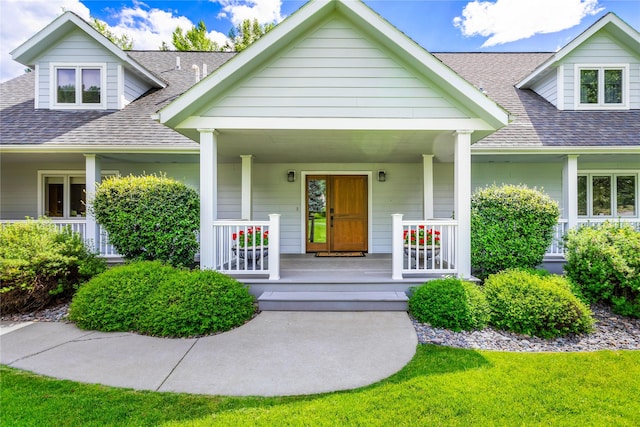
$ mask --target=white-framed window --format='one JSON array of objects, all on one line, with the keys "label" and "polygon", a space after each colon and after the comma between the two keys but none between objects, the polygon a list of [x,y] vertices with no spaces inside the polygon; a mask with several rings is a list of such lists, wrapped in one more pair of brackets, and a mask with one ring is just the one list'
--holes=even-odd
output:
[{"label": "white-framed window", "polygon": [[[86,215],[86,176],[84,170],[70,171],[68,170],[64,171],[48,170],[46,171],[38,171],[38,214],[52,218],[84,218]],[[118,171],[102,171],[102,178],[118,175]]]},{"label": "white-framed window", "polygon": [[50,94],[53,108],[60,109],[106,109],[106,64],[66,64],[56,63],[51,65],[51,75],[52,81]]},{"label": "white-framed window", "polygon": [[629,69],[629,65],[577,65],[575,76],[576,109],[627,109],[629,96],[628,92],[629,88],[628,81]]},{"label": "white-framed window", "polygon": [[592,171],[590,173],[578,173],[578,215],[585,217],[637,217],[639,193],[637,172],[618,171],[614,173]]}]

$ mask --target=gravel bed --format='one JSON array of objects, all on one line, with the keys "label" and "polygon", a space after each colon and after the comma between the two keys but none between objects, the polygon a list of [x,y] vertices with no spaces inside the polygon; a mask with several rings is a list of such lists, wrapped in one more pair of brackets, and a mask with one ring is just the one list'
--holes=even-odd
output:
[{"label": "gravel bed", "polygon": [[412,319],[420,343],[441,345],[459,348],[520,352],[572,352],[606,350],[640,350],[640,320],[617,315],[611,312],[609,308],[595,305],[592,309],[596,322],[593,333],[586,335],[573,335],[552,339],[543,339],[487,328],[480,331],[472,331],[454,332],[445,329],[435,328]]},{"label": "gravel bed", "polygon": [[[592,310],[596,321],[594,333],[586,335],[574,335],[553,339],[543,339],[487,328],[480,331],[472,331],[454,332],[446,329],[434,328],[427,324],[412,320],[419,342],[425,344],[434,344],[459,348],[522,352],[566,352],[608,350],[640,350],[640,319],[634,319],[613,314],[606,306],[593,306]],[[0,318],[2,322],[6,324],[29,321],[40,322],[65,322],[69,306],[69,302],[56,305],[46,309],[30,313],[7,315]]]}]

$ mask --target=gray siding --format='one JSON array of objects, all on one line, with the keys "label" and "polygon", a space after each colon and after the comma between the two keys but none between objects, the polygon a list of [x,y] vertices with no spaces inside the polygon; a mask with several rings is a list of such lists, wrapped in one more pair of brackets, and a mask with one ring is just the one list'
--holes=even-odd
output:
[{"label": "gray siding", "polygon": [[564,74],[564,91],[565,109],[573,109],[575,104],[575,81],[576,77],[575,72],[575,65],[586,64],[630,64],[628,80],[630,97],[629,107],[632,109],[640,109],[640,53],[635,52],[623,45],[618,44],[614,38],[607,31],[603,31],[595,35],[580,46],[564,59],[563,63],[565,67]]},{"label": "gray siding", "polygon": [[534,91],[544,98],[553,105],[557,107],[557,74],[555,69],[552,69],[547,75],[533,86],[532,85],[532,90]]},{"label": "gray siding", "polygon": [[133,101],[148,91],[152,87],[148,84],[141,79],[128,70],[124,70],[124,93],[125,105]]},{"label": "gray siding", "polygon": [[205,116],[256,117],[319,117],[458,118],[468,117],[463,107],[455,106],[441,95],[439,90],[404,66],[394,54],[368,41],[366,37],[339,17],[325,23],[307,37],[294,44],[218,99],[213,101]]},{"label": "gray siding", "polygon": [[119,62],[110,52],[90,37],[80,30],[76,30],[55,45],[37,60],[40,71],[39,81],[40,86],[38,95],[41,108],[50,108],[52,104],[49,99],[51,86],[54,76],[50,76],[50,63],[66,63],[71,64],[92,63],[101,64],[106,63],[106,105],[107,109],[118,109],[118,78],[117,69]]}]

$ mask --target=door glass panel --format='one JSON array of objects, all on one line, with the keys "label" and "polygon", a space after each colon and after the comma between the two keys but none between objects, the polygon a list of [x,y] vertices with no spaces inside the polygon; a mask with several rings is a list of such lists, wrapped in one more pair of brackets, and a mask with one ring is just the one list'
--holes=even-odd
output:
[{"label": "door glass panel", "polygon": [[616,189],[617,211],[617,216],[636,216],[636,176],[616,176]]},{"label": "door glass panel", "polygon": [[45,215],[49,217],[63,217],[64,195],[64,177],[45,177]]},{"label": "door glass panel", "polygon": [[611,176],[592,176],[593,212],[593,216],[604,215],[611,216]]},{"label": "door glass panel", "polygon": [[308,210],[307,215],[308,224],[307,229],[307,241],[310,243],[327,243],[327,216],[326,208],[327,204],[326,191],[326,179],[314,179],[312,178],[307,180],[307,206]]},{"label": "door glass panel", "polygon": [[578,215],[583,216],[588,216],[587,207],[588,203],[587,202],[587,186],[588,182],[587,180],[587,176],[578,176]]}]

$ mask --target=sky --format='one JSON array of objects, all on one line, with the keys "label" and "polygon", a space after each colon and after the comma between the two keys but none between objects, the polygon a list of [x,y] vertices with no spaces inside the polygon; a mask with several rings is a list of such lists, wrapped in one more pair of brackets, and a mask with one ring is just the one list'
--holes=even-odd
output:
[{"label": "sky", "polygon": [[[517,52],[521,51],[552,52],[561,48],[609,11],[613,12],[636,29],[640,31],[640,0],[363,0],[368,6],[427,50],[433,52]],[[115,34],[127,33],[134,39],[133,49],[154,51],[165,41],[171,47],[171,35],[177,26],[187,29],[203,20],[210,32],[209,36],[223,45],[230,29],[243,20],[257,18],[261,23],[282,21],[307,2],[298,0],[17,0],[0,0],[0,82],[23,74],[25,67],[11,60],[10,53],[67,9],[88,20],[93,16],[105,22]]]}]

